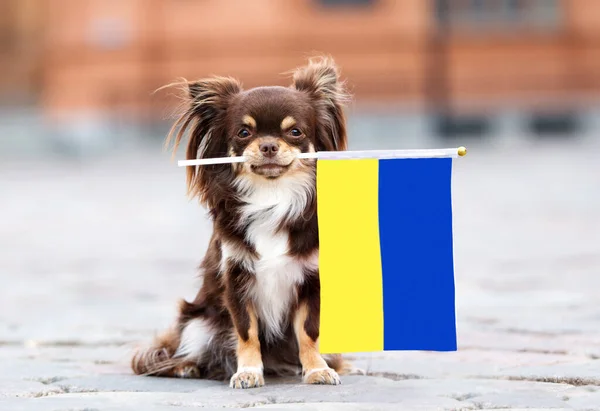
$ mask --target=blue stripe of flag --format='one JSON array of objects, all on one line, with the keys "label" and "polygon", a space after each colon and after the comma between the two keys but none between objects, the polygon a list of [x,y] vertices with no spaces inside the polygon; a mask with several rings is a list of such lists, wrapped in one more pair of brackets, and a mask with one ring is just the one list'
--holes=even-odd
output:
[{"label": "blue stripe of flag", "polygon": [[379,161],[379,222],[383,285],[384,325],[384,350],[414,350],[453,351],[457,349],[456,334],[451,191],[452,158],[431,158],[427,159],[387,159]]}]

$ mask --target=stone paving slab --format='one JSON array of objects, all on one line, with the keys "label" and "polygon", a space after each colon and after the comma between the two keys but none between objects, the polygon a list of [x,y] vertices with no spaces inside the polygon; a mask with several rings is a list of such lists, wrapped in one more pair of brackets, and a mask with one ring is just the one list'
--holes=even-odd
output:
[{"label": "stone paving slab", "polygon": [[[363,404],[368,407],[378,404],[391,404],[412,409],[485,409],[542,407],[548,409],[585,409],[594,405],[583,396],[584,391],[571,385],[515,381],[465,380],[411,380],[395,381],[383,378],[348,377],[343,385],[336,387],[307,386],[302,384],[278,381],[256,390],[231,390],[223,385],[218,386],[204,381],[198,381],[194,390],[181,393],[181,386],[187,390],[192,386],[180,380],[173,384],[157,379],[165,384],[161,387],[151,384],[143,388],[143,392],[138,391],[139,385],[131,384],[118,385],[124,379],[116,378],[112,385],[99,383],[97,390],[78,385],[63,385],[64,381],[55,383],[64,390],[59,395],[40,394],[26,400],[18,399],[0,401],[0,407],[28,402],[30,409],[47,409],[69,407],[78,403],[92,409],[96,407],[112,403],[135,404],[139,407],[159,407],[163,406],[245,408],[271,404],[299,404],[340,403]],[[569,401],[573,395],[578,408],[573,408]],[[593,395],[586,398],[594,399]]]},{"label": "stone paving slab", "polygon": [[492,151],[476,146],[454,166],[455,249],[459,351],[451,353],[417,352],[353,354],[355,364],[368,371],[368,376],[344,378],[340,387],[313,387],[300,384],[298,379],[267,380],[265,388],[237,392],[218,382],[132,376],[127,363],[136,344],[145,343],[174,320],[177,299],[193,297],[199,282],[194,272],[207,242],[210,228],[204,212],[185,198],[184,173],[156,149],[83,163],[51,162],[40,165],[0,162],[0,337],[0,411],[35,410],[48,411],[216,409],[389,410],[600,410],[600,195],[600,142],[569,146],[570,156],[564,156],[565,146],[550,144]]}]

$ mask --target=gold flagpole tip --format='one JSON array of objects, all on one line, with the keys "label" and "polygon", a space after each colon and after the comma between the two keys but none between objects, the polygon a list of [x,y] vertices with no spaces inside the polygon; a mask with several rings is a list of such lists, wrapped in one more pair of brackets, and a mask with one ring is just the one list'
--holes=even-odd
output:
[{"label": "gold flagpole tip", "polygon": [[458,148],[458,155],[461,156],[465,156],[467,153],[467,151],[466,147],[462,146]]}]

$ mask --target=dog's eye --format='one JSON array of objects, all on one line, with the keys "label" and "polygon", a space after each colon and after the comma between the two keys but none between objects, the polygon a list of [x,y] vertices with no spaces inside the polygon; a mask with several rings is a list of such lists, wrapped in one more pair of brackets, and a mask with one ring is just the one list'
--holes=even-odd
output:
[{"label": "dog's eye", "polygon": [[290,131],[290,134],[295,137],[299,137],[303,134],[302,133],[299,129],[295,128]]},{"label": "dog's eye", "polygon": [[251,132],[246,129],[243,129],[238,132],[238,137],[243,138],[247,138],[251,136]]}]

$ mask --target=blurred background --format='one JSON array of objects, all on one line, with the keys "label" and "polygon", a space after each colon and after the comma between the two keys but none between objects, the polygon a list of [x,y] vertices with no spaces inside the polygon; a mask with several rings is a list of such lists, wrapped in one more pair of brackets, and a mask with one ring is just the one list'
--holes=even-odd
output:
[{"label": "blurred background", "polygon": [[[355,100],[348,108],[350,149],[469,147],[469,155],[454,162],[455,243],[459,347],[496,347],[511,339],[501,350],[530,348],[569,352],[578,348],[600,359],[600,246],[600,143],[600,0],[0,0],[0,283],[0,344],[21,347],[24,341],[70,348],[89,343],[96,347],[148,339],[172,320],[177,299],[195,295],[195,268],[203,255],[211,227],[195,202],[186,200],[184,171],[161,148],[176,101],[169,91],[152,92],[180,77],[195,79],[214,74],[238,77],[246,87],[291,82],[284,74],[317,53],[331,54],[338,63]],[[587,340],[572,338],[572,330],[585,333]]]},{"label": "blurred background", "polygon": [[4,0],[0,1],[0,84],[2,153],[45,153],[109,155],[118,145],[133,141],[151,144],[163,138],[173,106],[169,91],[152,94],[154,90],[180,77],[194,79],[213,74],[236,76],[248,87],[266,84],[289,85],[289,78],[281,74],[305,62],[314,53],[330,53],[340,65],[356,100],[349,110],[352,146],[368,147],[382,139],[393,148],[454,144],[447,140],[456,137],[499,143],[502,137],[531,136],[540,137],[591,133],[599,128],[600,76],[600,4],[594,0],[259,0],[250,1],[180,0]]}]

